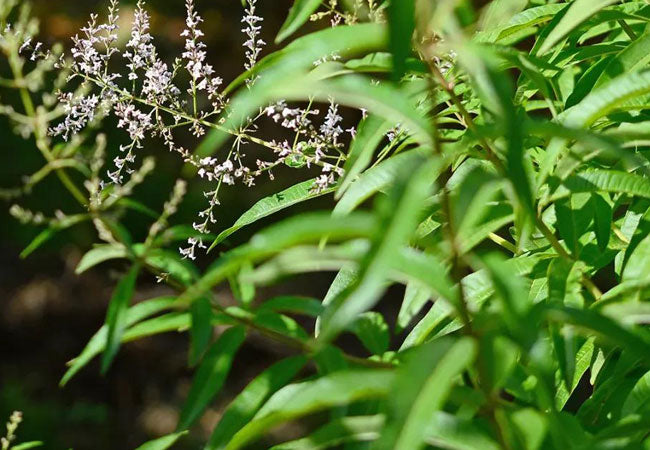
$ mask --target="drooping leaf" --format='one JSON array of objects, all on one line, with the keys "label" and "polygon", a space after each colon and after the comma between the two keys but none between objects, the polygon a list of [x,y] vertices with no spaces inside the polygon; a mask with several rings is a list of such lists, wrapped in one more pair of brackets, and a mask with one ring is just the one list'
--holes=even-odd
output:
[{"label": "drooping leaf", "polygon": [[189,393],[179,417],[178,429],[188,429],[195,420],[199,418],[204,410],[221,388],[230,370],[235,354],[245,339],[245,329],[238,326],[227,330],[215,341],[207,352],[196,372]]},{"label": "drooping leaf", "polygon": [[226,449],[233,450],[241,448],[264,433],[265,431],[278,424],[322,410],[336,406],[349,404],[364,399],[379,398],[387,394],[394,376],[394,372],[387,370],[347,370],[335,372],[312,381],[289,385],[274,394],[264,405],[250,422],[239,431],[227,445]]},{"label": "drooping leaf", "polygon": [[344,174],[339,183],[335,197],[339,199],[345,192],[352,183],[367,167],[370,163],[375,150],[389,128],[389,122],[372,115],[362,121],[358,127],[357,132],[351,144],[347,159],[343,167]]},{"label": "drooping leaf", "polygon": [[619,0],[577,0],[568,5],[566,12],[558,23],[546,38],[542,46],[540,47],[539,54],[544,54],[576,27],[603,8],[617,2]]},{"label": "drooping leaf", "polygon": [[403,167],[401,176],[393,187],[392,195],[379,204],[381,221],[371,244],[371,248],[360,264],[359,277],[356,283],[340,294],[327,308],[324,314],[319,340],[325,343],[342,330],[360,313],[365,311],[375,303],[385,288],[384,281],[391,266],[390,262],[396,252],[407,243],[410,235],[416,230],[421,215],[420,208],[426,198],[431,185],[430,175],[438,165],[436,160],[424,162],[408,180],[403,179],[411,172],[413,166]]},{"label": "drooping leaf", "polygon": [[102,244],[104,245],[99,245],[86,252],[81,259],[75,269],[75,274],[80,274],[92,267],[100,263],[111,259],[124,258],[128,258],[128,251],[123,245],[117,244]]},{"label": "drooping leaf", "polygon": [[[82,368],[95,356],[101,353],[105,347],[107,334],[107,326],[103,325],[91,338],[86,346],[79,355],[69,362],[70,366],[60,381],[61,388]],[[129,327],[145,318],[172,307],[177,300],[176,297],[161,297],[155,299],[147,300],[136,304],[128,309],[125,321],[126,326]]]},{"label": "drooping leaf", "polygon": [[275,42],[280,43],[300,28],[318,8],[322,2],[322,0],[295,0],[290,10],[287,18],[283,24],[276,37]]},{"label": "drooping leaf", "polygon": [[603,252],[608,246],[612,232],[613,210],[609,203],[602,194],[596,193],[592,193],[592,202],[594,210],[594,229],[599,249]]},{"label": "drooping leaf", "polygon": [[317,192],[313,190],[314,182],[314,178],[306,181],[299,183],[289,188],[265,198],[259,201],[243,214],[237,220],[233,225],[219,234],[210,247],[208,251],[220,243],[229,236],[243,227],[251,224],[263,218],[296,204],[331,192],[334,189],[327,189]]},{"label": "drooping leaf", "polygon": [[190,343],[189,362],[191,366],[196,365],[209,345],[212,334],[212,309],[210,301],[207,297],[201,297],[192,303],[190,307],[190,312],[192,321],[192,325],[190,331]]},{"label": "drooping leaf", "polygon": [[476,352],[476,344],[469,338],[462,338],[453,344],[447,341],[436,341],[421,348],[403,368],[395,380],[394,390],[401,394],[393,397],[389,405],[389,414],[388,425],[376,447],[380,449],[418,449],[423,447],[425,443],[427,426],[434,412],[442,408],[457,377],[472,362]]},{"label": "drooping leaf", "polygon": [[379,437],[381,428],[384,422],[384,418],[381,414],[372,416],[351,416],[333,420],[306,437],[274,446],[270,450],[313,450],[330,448],[351,442],[362,442],[373,441]]},{"label": "drooping leaf", "polygon": [[137,450],[165,450],[170,448],[183,436],[189,432],[187,431],[183,431],[171,434],[170,434],[145,443],[135,449]]},{"label": "drooping leaf", "polygon": [[108,369],[119,348],[126,325],[128,307],[134,292],[136,281],[140,268],[139,264],[135,264],[120,281],[117,285],[111,298],[108,308],[105,322],[107,327],[106,343],[102,359],[101,370],[104,374]]},{"label": "drooping leaf", "polygon": [[403,0],[398,2],[391,2],[388,7],[388,13],[389,35],[390,36],[389,47],[393,57],[393,80],[399,80],[406,72],[405,62],[411,51],[411,41],[415,26],[415,0]]},{"label": "drooping leaf", "polygon": [[300,371],[308,360],[303,356],[296,356],[281,361],[268,368],[253,380],[228,406],[214,430],[207,445],[205,450],[214,450],[226,448],[228,443],[234,435],[238,431],[250,421],[262,405],[270,396],[283,387]]}]

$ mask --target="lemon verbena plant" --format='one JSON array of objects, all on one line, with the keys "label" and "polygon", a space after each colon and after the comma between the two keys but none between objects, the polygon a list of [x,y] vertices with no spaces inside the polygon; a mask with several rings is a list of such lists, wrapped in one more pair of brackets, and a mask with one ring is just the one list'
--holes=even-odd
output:
[{"label": "lemon verbena plant", "polygon": [[[67,228],[91,222],[99,242],[85,253],[76,270],[82,272],[110,260],[123,260],[123,276],[115,288],[103,326],[69,364],[63,385],[96,356],[106,372],[123,342],[174,330],[189,331],[189,363],[197,368],[175,433],[148,443],[142,448],[167,448],[188,431],[219,394],[246,338],[251,332],[285,347],[293,355],[273,363],[241,391],[224,411],[205,448],[244,449],[267,437],[272,428],[315,415],[307,435],[272,448],[485,449],[641,449],[650,447],[650,334],[646,325],[650,311],[650,183],[648,161],[650,142],[650,5],[647,1],[545,0],[295,0],[280,30],[266,30],[255,0],[243,1],[241,28],[245,65],[239,77],[225,82],[210,64],[197,3],[187,0],[181,56],[166,61],[157,50],[145,1],[138,1],[125,44],[118,41],[120,2],[110,0],[104,14],[94,14],[67,47],[44,48],[26,4],[5,0],[0,2],[0,47],[5,58],[0,86],[16,101],[0,110],[43,157],[43,169],[0,191],[19,220],[44,227],[24,255]],[[136,243],[121,220],[124,209],[151,210],[130,197],[153,169],[159,152],[169,150],[185,168],[162,211],[153,217],[146,236]],[[289,166],[304,174],[304,181],[261,200],[232,224],[220,220],[220,194],[271,180],[277,166]],[[320,298],[261,296],[256,288],[312,272],[337,273],[327,292]],[[79,206],[49,215],[19,206],[35,185],[48,176],[57,177]],[[296,214],[261,230],[234,249],[227,238],[240,229],[300,203],[326,194],[333,199],[331,210]],[[199,180],[210,185],[194,223],[170,225],[186,191]],[[151,272],[170,288],[170,295],[131,304],[140,273]],[[126,144],[107,142],[101,127],[113,116],[125,134]],[[223,284],[237,297],[236,306],[222,300]],[[275,34],[279,50],[270,51],[262,37]],[[364,350],[348,345],[345,334],[355,335]],[[281,131],[273,140],[264,136],[271,123]],[[211,263],[201,271],[193,260]]]}]

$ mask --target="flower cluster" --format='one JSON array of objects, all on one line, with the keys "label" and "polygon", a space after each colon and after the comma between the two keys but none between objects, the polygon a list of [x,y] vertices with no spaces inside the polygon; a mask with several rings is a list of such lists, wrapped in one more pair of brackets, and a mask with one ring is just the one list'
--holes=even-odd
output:
[{"label": "flower cluster", "polygon": [[[246,13],[242,20],[245,26],[241,31],[246,35],[247,39],[243,44],[246,49],[245,55],[247,60],[244,67],[249,71],[255,65],[261,52],[262,48],[266,44],[259,36],[261,28],[258,24],[263,21],[263,18],[255,14],[256,8],[256,0],[248,0],[247,3]],[[257,78],[258,77],[252,77],[247,80],[247,84],[250,88]]]},{"label": "flower cluster", "polygon": [[[99,114],[111,114],[117,118],[117,127],[126,130],[129,142],[119,146],[120,154],[113,159],[114,168],[107,171],[109,183],[116,186],[112,192],[123,192],[117,187],[129,185],[129,179],[139,172],[134,167],[147,137],[161,137],[169,150],[180,154],[183,161],[196,167],[199,177],[215,185],[204,192],[208,206],[198,213],[199,219],[193,229],[206,234],[216,221],[215,209],[219,204],[220,187],[240,183],[246,186],[253,186],[257,177],[265,173],[273,180],[273,169],[281,165],[293,167],[321,168],[312,188],[317,193],[330,188],[342,174],[344,136],[347,132],[354,138],[354,129],[345,130],[338,106],[332,99],[323,117],[311,103],[306,106],[290,106],[283,100],[262,109],[236,130],[224,129],[217,117],[227,117],[230,112],[228,100],[221,91],[222,80],[207,61],[207,47],[203,40],[202,19],[195,7],[194,0],[186,0],[185,26],[181,34],[184,39],[184,50],[171,66],[159,57],[150,28],[151,19],[146,9],[144,0],[139,0],[135,7],[129,38],[121,57],[129,73],[122,78],[119,69],[112,70],[114,55],[119,52],[115,45],[117,37],[117,0],[111,0],[107,23],[99,23],[98,16],[93,14],[81,34],[73,38],[72,58],[70,79],[78,79],[86,86],[97,89],[80,95],[69,92],[59,94],[66,115],[60,123],[49,130],[51,135],[61,136],[66,140],[80,132]],[[198,137],[205,133],[205,128],[217,128],[236,137],[230,150],[224,157],[198,157],[177,143],[174,134],[183,127]],[[242,19],[247,70],[257,63],[265,43],[261,38],[261,17],[256,14],[256,0],[248,0]],[[270,119],[294,137],[278,141],[266,141],[254,136],[257,130],[256,122],[263,118]],[[192,237],[180,252],[184,257],[195,258],[197,249],[206,246],[200,237]],[[269,150],[268,157],[260,157],[250,160],[244,150],[252,142]],[[179,71],[187,71],[189,82],[183,88],[177,80]],[[250,88],[257,78],[249,78],[246,85]],[[333,54],[327,60],[339,59],[339,55]]]}]

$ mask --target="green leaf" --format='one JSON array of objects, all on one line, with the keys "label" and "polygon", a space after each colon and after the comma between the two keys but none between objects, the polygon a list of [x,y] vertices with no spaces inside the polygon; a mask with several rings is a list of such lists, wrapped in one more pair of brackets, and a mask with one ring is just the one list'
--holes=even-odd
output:
[{"label": "green leaf", "polygon": [[591,196],[587,194],[575,194],[555,202],[556,226],[562,238],[572,254],[577,255],[579,251],[579,240],[584,233],[587,232],[587,228],[593,216],[593,208],[591,202]]},{"label": "green leaf", "polygon": [[242,392],[234,399],[226,409],[211,436],[204,450],[211,450],[224,449],[235,433],[248,423],[254,416],[262,405],[270,396],[283,387],[303,368],[307,361],[305,356],[295,356],[276,363],[267,369],[246,386]]},{"label": "green leaf", "polygon": [[583,310],[566,307],[562,308],[556,307],[551,307],[547,309],[547,316],[555,322],[562,323],[572,323],[578,327],[598,335],[604,340],[615,344],[624,347],[629,354],[646,361],[650,360],[650,336],[638,329],[630,328],[625,328],[611,319],[590,310]]},{"label": "green leaf", "polygon": [[431,294],[430,291],[419,283],[413,282],[409,282],[406,286],[404,297],[398,314],[396,326],[398,332],[406,328],[413,318],[431,298]]},{"label": "green leaf", "polygon": [[382,315],[376,312],[371,311],[362,314],[354,323],[352,327],[355,334],[361,341],[366,348],[374,355],[381,355],[388,350],[390,339],[389,329]]},{"label": "green leaf", "polygon": [[284,40],[300,28],[318,8],[321,4],[323,0],[295,0],[290,10],[287,18],[278,33],[275,40],[276,44],[281,42]]},{"label": "green leaf", "polygon": [[603,72],[596,83],[596,87],[602,85],[618,76],[644,68],[650,61],[650,34],[645,34],[632,42],[619,53],[611,59],[605,67]]},{"label": "green leaf", "polygon": [[545,436],[547,432],[548,425],[546,416],[533,408],[524,408],[516,411],[511,414],[511,420],[523,436],[525,450],[536,450],[540,449],[544,441]]},{"label": "green leaf", "polygon": [[176,433],[170,434],[156,439],[143,444],[135,450],[165,450],[170,448],[183,436],[189,432],[187,431],[182,431]]},{"label": "green leaf", "polygon": [[514,16],[524,10],[528,2],[527,0],[495,0],[486,5],[481,22],[482,29],[489,32],[500,26],[507,24]]},{"label": "green leaf", "polygon": [[640,243],[636,247],[625,264],[622,274],[622,281],[634,281],[645,280],[650,277],[650,234],[642,239]]},{"label": "green leaf", "polygon": [[39,441],[29,441],[31,442],[25,442],[11,447],[10,446],[11,450],[26,450],[43,446],[45,442]]},{"label": "green leaf", "polygon": [[106,344],[102,358],[101,367],[102,373],[106,373],[119,348],[122,339],[122,335],[127,325],[126,321],[129,304],[133,295],[137,278],[140,268],[139,264],[134,264],[127,274],[120,280],[114,291],[108,307],[105,323],[107,327]]},{"label": "green leaf", "polygon": [[598,119],[608,114],[626,102],[630,100],[646,94],[650,93],[650,70],[645,70],[638,72],[629,72],[614,79],[589,94],[578,104],[564,111],[558,118],[560,120],[569,127],[586,127],[590,126]]},{"label": "green leaf", "polygon": [[566,190],[558,189],[556,199],[567,194],[567,192],[578,193],[607,192],[615,194],[625,194],[638,197],[650,198],[650,179],[639,175],[620,171],[610,170],[595,169],[574,174],[563,181],[563,186]]},{"label": "green leaf", "polygon": [[327,189],[317,193],[312,190],[315,178],[300,183],[263,199],[259,201],[243,214],[239,218],[233,225],[219,234],[210,247],[209,251],[229,236],[243,227],[251,224],[263,218],[296,204],[314,198],[333,192],[333,188]]},{"label": "green leaf", "polygon": [[[351,183],[349,187],[337,203],[332,214],[338,216],[343,216],[348,214],[355,209],[362,203],[376,193],[383,190],[392,183],[401,166],[402,167],[411,164],[421,158],[421,152],[414,150],[394,156],[371,168],[360,175],[359,178]],[[435,172],[432,177],[436,176]]]},{"label": "green leaf", "polygon": [[388,8],[389,37],[390,35],[389,48],[393,57],[393,79],[399,81],[406,72],[406,60],[411,52],[411,41],[415,28],[415,0],[402,0],[395,2],[390,2]]},{"label": "green leaf", "polygon": [[[86,346],[78,356],[68,363],[69,367],[60,382],[61,388],[82,368],[95,356],[101,353],[105,347],[107,334],[107,326],[103,325],[91,338]],[[125,321],[127,327],[129,327],[145,318],[172,307],[177,301],[176,297],[162,297],[144,301],[136,304],[128,309]]]},{"label": "green leaf", "polygon": [[561,411],[577,387],[584,374],[591,366],[595,348],[593,338],[589,338],[574,355],[570,355],[575,359],[572,363],[573,369],[564,378],[568,378],[568,380],[562,380],[559,387],[556,392],[555,399],[556,408]]},{"label": "green leaf", "polygon": [[315,450],[333,448],[349,442],[360,442],[373,441],[378,438],[385,419],[383,415],[375,415],[373,416],[355,416],[338,418],[331,421],[308,436],[304,438],[277,445],[271,448],[271,450]]},{"label": "green leaf", "polygon": [[646,372],[642,377],[638,379],[631,392],[627,395],[621,411],[623,417],[632,414],[644,412],[647,412],[650,401],[650,372]]},{"label": "green leaf", "polygon": [[448,341],[436,341],[421,348],[412,355],[410,360],[401,368],[393,386],[393,392],[400,393],[389,400],[389,415],[386,428],[377,446],[378,449],[415,450],[424,447],[427,427],[433,414],[444,406],[452,387],[461,373],[472,363],[477,351],[475,342],[470,338],[465,337],[452,344]]},{"label": "green leaf", "polygon": [[189,428],[195,420],[199,418],[204,410],[221,388],[230,370],[235,354],[245,339],[246,332],[243,327],[237,326],[226,330],[212,345],[203,359],[195,375],[187,398],[180,415],[178,426],[181,430]]},{"label": "green leaf", "polygon": [[557,16],[560,11],[567,6],[564,4],[548,4],[527,9],[517,14],[513,17],[504,25],[492,30],[488,30],[476,34],[473,39],[476,42],[493,42],[506,39],[513,36],[522,31],[541,24],[550,20]]},{"label": "green leaf", "polygon": [[286,312],[316,317],[323,312],[323,307],[320,301],[316,299],[306,297],[286,296],[279,296],[266,301],[259,306],[258,310],[263,310],[267,309],[277,312]]},{"label": "green leaf", "polygon": [[420,209],[428,195],[432,182],[430,175],[438,165],[436,160],[425,161],[415,171],[413,165],[401,167],[401,173],[388,198],[382,198],[383,202],[378,202],[380,222],[371,243],[371,248],[360,263],[359,278],[350,288],[342,292],[327,308],[323,316],[322,327],[318,339],[324,343],[333,338],[359,315],[374,305],[386,288],[384,283],[395,254],[408,240],[419,224],[421,214]]},{"label": "green leaf", "polygon": [[335,196],[338,200],[357,178],[368,166],[371,162],[374,151],[384,137],[389,128],[389,122],[370,114],[369,117],[361,121],[357,129],[357,132],[350,146],[348,156],[343,167],[344,174],[339,183]]},{"label": "green leaf", "polygon": [[[342,267],[330,285],[322,303],[322,307],[326,307],[330,304],[346,290],[351,288],[358,281],[359,273],[358,269],[355,266],[347,265]],[[318,337],[321,331],[322,323],[322,314],[324,309],[316,320],[315,327],[314,336]]]},{"label": "green leaf", "polygon": [[493,284],[495,292],[502,302],[502,313],[505,324],[521,339],[523,345],[528,339],[532,339],[535,332],[526,323],[525,317],[532,306],[528,298],[526,286],[521,278],[513,275],[507,266],[502,256],[497,253],[491,253],[481,257],[481,260],[485,266]]},{"label": "green leaf", "polygon": [[198,278],[198,271],[194,265],[188,260],[182,258],[178,252],[161,249],[148,249],[144,255],[144,246],[136,243],[133,247],[137,256],[144,257],[146,264],[163,274],[168,275],[176,281],[185,286],[189,285]]},{"label": "green leaf", "polygon": [[499,450],[503,448],[490,436],[489,428],[480,422],[463,419],[448,413],[440,411],[434,413],[430,424],[426,432],[426,442],[431,445],[445,448],[462,449]]},{"label": "green leaf", "polygon": [[594,209],[594,229],[599,249],[603,252],[608,246],[612,230],[613,214],[613,210],[609,203],[602,194],[593,192],[592,195],[592,201]]},{"label": "green leaf", "polygon": [[58,232],[89,219],[89,216],[85,214],[79,214],[77,215],[69,216],[56,225],[51,225],[36,236],[20,254],[20,258],[25,258],[39,248],[46,242],[55,236]]},{"label": "green leaf", "polygon": [[210,343],[212,336],[212,325],[211,321],[212,315],[212,309],[210,301],[207,297],[202,297],[194,301],[190,306],[190,310],[192,322],[190,332],[190,338],[191,342],[189,356],[189,365],[193,366],[198,363]]},{"label": "green leaf", "polygon": [[347,370],[338,371],[315,380],[286,386],[272,396],[249,423],[241,429],[227,445],[226,449],[233,450],[241,448],[255,439],[274,426],[319,411],[342,405],[346,405],[360,400],[384,397],[389,391],[394,375],[393,371],[383,370]]},{"label": "green leaf", "polygon": [[620,0],[576,0],[567,7],[566,12],[558,23],[549,34],[542,45],[539,50],[540,55],[544,54],[554,46],[575,28],[602,9]]},{"label": "green leaf", "polygon": [[96,246],[84,254],[75,269],[75,273],[80,274],[92,267],[100,263],[111,259],[126,258],[129,256],[127,249],[122,244],[104,244]]}]

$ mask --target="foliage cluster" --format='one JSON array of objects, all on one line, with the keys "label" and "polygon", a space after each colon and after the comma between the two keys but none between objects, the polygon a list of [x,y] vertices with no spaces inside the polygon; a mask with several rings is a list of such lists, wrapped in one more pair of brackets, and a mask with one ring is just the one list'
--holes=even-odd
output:
[{"label": "foliage cluster", "polygon": [[[144,2],[138,2],[128,44],[118,49],[118,2],[111,1],[106,23],[93,16],[66,58],[60,46],[44,51],[26,5],[16,10],[16,1],[0,0],[1,48],[11,73],[0,80],[3,90],[16,93],[19,104],[0,109],[42,154],[46,164],[20,187],[2,190],[18,219],[45,227],[22,254],[26,256],[63,229],[91,221],[101,242],[86,252],[76,270],[81,273],[110,260],[125,260],[124,274],[114,290],[104,325],[70,364],[63,385],[96,356],[107,371],[122,343],[170,331],[189,332],[189,364],[197,369],[175,434],[144,444],[141,449],[166,449],[187,432],[219,393],[247,335],[256,332],[294,352],[259,374],[227,407],[205,449],[236,449],[252,445],[272,428],[316,414],[323,422],[310,435],[272,447],[277,449],[358,448],[399,449],[641,449],[650,447],[650,338],[646,297],[650,291],[650,116],[647,103],[650,98],[650,5],[645,1],[587,0],[494,0],[479,8],[464,0],[296,0],[276,38],[282,49],[265,55],[255,1],[244,2],[245,72],[226,86],[206,62],[199,15],[192,0],[188,0],[184,54],[171,64],[161,60],[155,49]],[[181,157],[190,184],[196,175],[215,184],[197,223],[169,225],[189,182],[179,180],[161,214],[130,197],[154,167],[154,157],[136,159],[156,139]],[[218,221],[220,188],[239,182],[242,189],[281,164],[318,175],[260,201],[228,228]],[[46,215],[16,206],[33,186],[49,175],[56,175],[79,203],[78,211]],[[261,299],[256,288],[313,272],[338,272],[323,299],[289,296]],[[244,245],[228,249],[228,236],[277,212],[325,194],[335,197],[332,210],[294,215],[259,231]],[[153,273],[176,293],[131,304],[139,275]],[[137,238],[120,223],[126,209],[139,211],[153,222],[145,238]],[[101,133],[102,121],[112,113],[129,135],[127,145],[108,144]],[[292,137],[279,142],[258,137],[256,122],[268,118]],[[267,160],[248,161],[244,145],[263,147],[270,155]],[[367,353],[353,355],[340,336],[354,334]],[[183,129],[198,139],[188,150],[175,141]],[[215,288],[227,284],[238,302],[229,306]],[[357,125],[345,131],[340,110],[360,118]],[[322,29],[295,37],[309,20],[322,24]],[[105,168],[105,153],[117,150],[113,165]],[[211,262],[201,271],[193,258]],[[117,57],[127,72],[113,70]],[[169,250],[186,239],[188,246]]]}]

